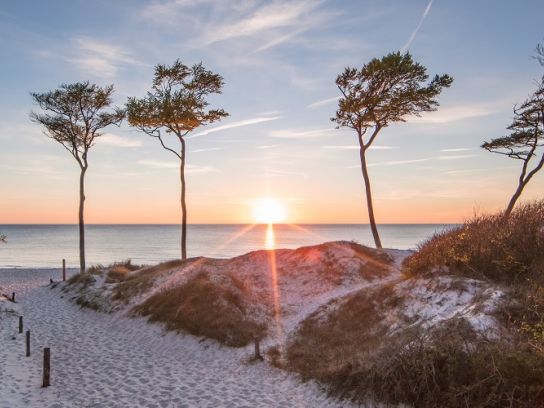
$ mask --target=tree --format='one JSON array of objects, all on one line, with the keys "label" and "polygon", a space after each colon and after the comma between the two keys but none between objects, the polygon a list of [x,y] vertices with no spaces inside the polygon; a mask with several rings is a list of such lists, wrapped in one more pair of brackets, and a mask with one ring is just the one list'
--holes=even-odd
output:
[{"label": "tree", "polygon": [[359,70],[355,68],[348,67],[336,78],[336,84],[342,95],[335,116],[331,120],[337,123],[339,127],[345,127],[353,129],[357,133],[362,174],[364,179],[367,205],[370,224],[376,247],[381,248],[381,243],[375,220],[373,206],[369,173],[367,167],[366,153],[382,129],[393,123],[406,121],[406,117],[413,115],[418,116],[423,112],[434,111],[438,105],[436,98],[441,92],[443,88],[448,88],[454,80],[448,75],[435,76],[429,84],[423,84],[428,78],[425,67],[413,61],[412,56],[408,53],[395,52],[378,59],[373,59]]},{"label": "tree", "polygon": [[44,93],[31,93],[32,98],[44,112],[30,114],[31,120],[43,126],[46,135],[59,143],[74,157],[80,167],[79,188],[79,211],[78,215],[79,229],[80,272],[85,272],[85,235],[84,226],[85,176],[89,166],[88,159],[89,149],[94,145],[97,138],[102,135],[101,130],[112,124],[119,126],[125,115],[124,110],[117,108],[106,110],[112,104],[113,84],[103,88],[87,82],[60,85],[58,89]]},{"label": "tree", "polygon": [[[201,63],[189,67],[183,64],[180,60],[176,60],[172,66],[156,65],[152,88],[145,97],[140,99],[133,97],[129,98],[126,107],[129,124],[150,136],[158,139],[163,148],[174,154],[180,161],[180,174],[181,190],[180,199],[182,216],[181,235],[181,256],[184,261],[187,257],[186,247],[187,231],[186,184],[185,175],[186,153],[186,142],[185,137],[192,131],[200,126],[214,122],[229,115],[222,109],[206,109],[209,105],[207,98],[210,94],[220,94],[224,83],[221,76],[205,69]],[[180,143],[177,151],[165,142],[166,135],[174,135]]]},{"label": "tree", "polygon": [[492,139],[491,141],[483,143],[481,147],[493,153],[502,154],[514,159],[522,160],[522,166],[518,181],[517,187],[509,202],[505,212],[506,218],[510,215],[517,201],[521,195],[525,187],[536,173],[541,170],[544,165],[544,151],[539,151],[539,147],[544,146],[544,77],[540,82],[536,91],[524,102],[518,107],[514,107],[514,118],[512,124],[506,128],[511,131],[508,136]]}]

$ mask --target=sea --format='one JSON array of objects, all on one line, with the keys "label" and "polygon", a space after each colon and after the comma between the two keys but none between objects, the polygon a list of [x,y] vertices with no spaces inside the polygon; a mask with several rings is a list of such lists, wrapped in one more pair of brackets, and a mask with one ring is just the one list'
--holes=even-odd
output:
[{"label": "sea", "polygon": [[[135,264],[153,264],[168,260],[180,258],[180,225],[99,225],[93,224],[85,226],[86,236],[86,250],[87,266],[95,264],[108,264],[129,259]],[[79,268],[78,233],[78,225],[8,225],[0,225],[0,235],[7,235],[6,243],[0,243],[0,268],[49,268],[60,267],[62,259],[66,259],[67,267]],[[188,225],[187,246],[188,257],[201,256],[223,258],[231,257],[270,246],[270,227],[266,225],[218,225]],[[277,224],[273,227],[273,248],[293,248],[340,240],[354,241],[363,245],[374,246],[369,224],[316,224],[308,225]],[[378,226],[384,248],[413,249],[436,233],[455,226],[451,224],[384,224]]]}]

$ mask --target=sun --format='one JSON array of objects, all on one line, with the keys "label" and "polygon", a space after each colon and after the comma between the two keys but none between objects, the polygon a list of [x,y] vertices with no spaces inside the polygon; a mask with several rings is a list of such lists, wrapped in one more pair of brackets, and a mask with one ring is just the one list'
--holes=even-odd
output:
[{"label": "sun", "polygon": [[268,197],[256,200],[253,205],[253,214],[254,218],[257,223],[268,224],[272,224],[285,222],[287,215],[287,211],[286,207],[280,200],[273,198]]}]

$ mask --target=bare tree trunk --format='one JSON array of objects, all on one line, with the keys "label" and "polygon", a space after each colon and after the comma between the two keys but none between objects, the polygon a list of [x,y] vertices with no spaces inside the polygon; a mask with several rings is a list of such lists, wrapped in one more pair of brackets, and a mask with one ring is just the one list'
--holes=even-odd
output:
[{"label": "bare tree trunk", "polygon": [[185,172],[184,174],[185,166],[185,140],[182,138],[180,138],[181,144],[181,159],[180,170],[181,192],[181,204],[182,214],[181,237],[181,257],[184,261],[187,257],[186,247],[187,225],[187,219],[186,196],[186,191]]},{"label": "bare tree trunk", "polygon": [[544,152],[536,167],[532,170],[525,176],[528,164],[532,156],[528,156],[528,158],[525,162],[519,180],[518,186],[507,207],[505,211],[505,217],[509,217],[517,201],[521,195],[525,187],[534,175],[544,167]]},{"label": "bare tree trunk", "polygon": [[360,140],[360,152],[361,168],[365,184],[366,197],[369,216],[369,220],[371,229],[373,236],[376,248],[382,248],[382,246],[378,231],[375,220],[372,199],[370,180],[366,163],[366,159],[365,155],[366,151]]},{"label": "bare tree trunk", "polygon": [[87,167],[82,167],[80,175],[79,192],[79,241],[80,263],[80,271],[81,273],[85,272],[86,268],[85,257],[85,242],[84,219],[84,200],[85,202],[84,180]]},{"label": "bare tree trunk", "polygon": [[521,195],[524,188],[526,184],[526,182],[522,181],[521,180],[515,192],[511,198],[507,207],[505,211],[505,217],[509,217],[517,201]]}]

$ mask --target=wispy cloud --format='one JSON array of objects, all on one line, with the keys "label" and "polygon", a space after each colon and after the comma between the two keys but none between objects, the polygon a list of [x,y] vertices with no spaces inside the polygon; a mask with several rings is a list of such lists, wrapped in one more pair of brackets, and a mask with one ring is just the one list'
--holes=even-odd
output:
[{"label": "wispy cloud", "polygon": [[[386,161],[368,164],[368,167],[387,166],[391,166],[408,164],[426,162],[431,160],[434,158],[422,158],[418,159],[403,160],[391,161]],[[359,166],[351,166],[355,168],[361,167]]]},{"label": "wispy cloud", "polygon": [[263,150],[266,149],[271,149],[276,147],[279,145],[258,145],[260,146],[256,146],[255,149]]},{"label": "wispy cloud", "polygon": [[472,104],[463,104],[458,106],[442,107],[437,111],[424,114],[420,117],[414,117],[409,119],[408,121],[414,123],[425,123],[436,124],[447,123],[467,119],[492,115],[503,110],[506,104],[504,101],[496,102]]},{"label": "wispy cloud", "polygon": [[224,148],[220,147],[211,147],[207,148],[203,148],[192,150],[191,153],[197,153],[206,152],[215,151],[224,150]]},{"label": "wispy cloud", "polygon": [[115,134],[110,133],[106,133],[96,140],[99,145],[103,145],[115,147],[138,147],[142,146],[142,142],[134,138],[128,138],[119,136]]},{"label": "wispy cloud", "polygon": [[419,22],[414,31],[413,31],[405,45],[401,48],[401,52],[404,52],[408,50],[415,38],[422,25],[430,10],[433,2],[433,0],[430,0]]},{"label": "wispy cloud", "polygon": [[336,129],[332,128],[320,128],[322,129],[303,130],[293,129],[273,130],[268,133],[269,137],[288,139],[301,139],[328,136]]},{"label": "wispy cloud", "polygon": [[471,151],[475,149],[473,148],[468,147],[466,148],[449,148],[439,150],[442,152],[456,152]]},{"label": "wispy cloud", "polygon": [[209,129],[204,130],[200,132],[190,136],[187,138],[193,138],[207,135],[212,133],[229,129],[235,128],[252,125],[265,122],[273,121],[282,118],[282,116],[274,116],[270,117],[260,117],[243,120],[238,121],[219,126]]},{"label": "wispy cloud", "polygon": [[439,156],[438,159],[441,160],[456,160],[469,158],[476,157],[476,155],[453,155],[449,156]]},{"label": "wispy cloud", "polygon": [[[180,165],[179,162],[165,161],[150,160],[144,159],[146,160],[139,160],[138,164],[148,167],[158,169],[179,169]],[[217,172],[218,170],[212,166],[203,166],[188,164],[186,164],[185,169],[185,173],[202,173]]]},{"label": "wispy cloud", "polygon": [[[248,13],[228,16],[222,21],[218,22],[214,22],[213,26],[202,34],[201,40],[204,44],[209,45],[220,42],[239,37],[252,37],[261,35],[264,33],[276,30],[282,30],[278,32],[262,46],[260,48],[265,49],[283,42],[293,37],[285,34],[285,30],[293,28],[299,32],[302,26],[308,25],[309,15],[323,2],[306,0],[300,1],[283,1],[268,2]],[[315,17],[310,20],[313,23],[316,19]]]},{"label": "wispy cloud", "polygon": [[[460,160],[469,158],[476,157],[476,155],[452,155],[450,156],[445,156],[429,157],[414,159],[403,160],[389,161],[385,161],[374,163],[369,164],[368,167],[383,166],[390,166],[417,163],[433,161],[437,160],[441,161],[448,160]],[[360,166],[350,166],[354,168]]]},{"label": "wispy cloud", "polygon": [[[360,149],[360,146],[356,145],[327,145],[326,146],[322,146],[320,147],[324,149],[341,150],[356,150]],[[399,148],[397,146],[393,146],[377,145],[375,146],[373,145],[369,148],[372,150],[390,150]]]},{"label": "wispy cloud", "polygon": [[79,37],[72,41],[75,49],[75,56],[65,57],[65,60],[74,64],[84,73],[92,76],[99,77],[113,78],[124,65],[141,65],[128,51],[118,46],[113,45],[108,42],[103,42],[87,37]]},{"label": "wispy cloud", "polygon": [[278,177],[285,176],[298,176],[303,178],[307,178],[308,177],[307,173],[301,172],[290,171],[275,169],[268,169],[265,171],[265,175],[268,176]]},{"label": "wispy cloud", "polygon": [[308,108],[312,109],[331,104],[339,100],[340,98],[340,96],[337,96],[333,97],[316,101],[308,105]]}]

